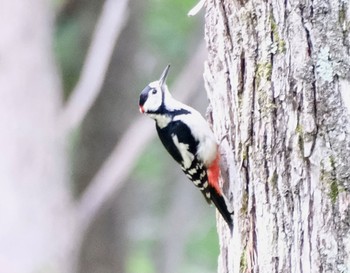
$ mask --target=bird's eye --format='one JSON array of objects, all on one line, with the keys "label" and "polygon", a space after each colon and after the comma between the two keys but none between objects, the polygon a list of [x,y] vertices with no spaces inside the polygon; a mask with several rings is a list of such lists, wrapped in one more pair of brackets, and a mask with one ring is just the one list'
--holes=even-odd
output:
[{"label": "bird's eye", "polygon": [[156,94],[157,92],[156,88],[155,90],[154,88],[152,91],[152,94]]}]

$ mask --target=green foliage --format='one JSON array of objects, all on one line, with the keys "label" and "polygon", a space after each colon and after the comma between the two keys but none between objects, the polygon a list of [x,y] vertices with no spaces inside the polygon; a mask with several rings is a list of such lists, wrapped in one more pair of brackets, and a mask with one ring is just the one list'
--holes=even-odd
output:
[{"label": "green foliage", "polygon": [[151,143],[139,159],[135,168],[135,174],[137,179],[142,180],[146,177],[154,179],[163,175],[163,171],[165,168],[165,164],[164,160],[159,160],[164,157],[165,153],[165,149],[161,145],[160,141],[157,140]]},{"label": "green foliage", "polygon": [[[182,272],[203,272],[203,268],[207,269],[208,272],[215,272],[217,267],[217,258],[219,254],[218,236],[217,235],[216,226],[212,225],[209,231],[203,232],[196,230],[195,235],[191,236],[187,244],[186,251],[186,257],[189,261]],[[199,236],[198,232],[202,232],[199,234],[202,236]]]},{"label": "green foliage", "polygon": [[191,38],[194,34],[193,32],[198,21],[197,17],[193,17],[189,18],[187,15],[188,11],[198,2],[194,0],[184,0],[180,1],[166,0],[149,0],[149,7],[146,11],[145,22],[143,29],[144,40],[147,41],[147,45],[153,53],[157,55],[157,58],[167,59],[171,58],[181,62],[186,56],[186,52],[188,48]]},{"label": "green foliage", "polygon": [[60,67],[63,80],[63,85],[66,98],[69,92],[73,89],[78,79],[81,67],[82,67],[83,61],[85,54],[85,50],[82,50],[80,45],[77,39],[81,30],[81,26],[78,20],[72,19],[65,22],[57,26],[56,33],[54,41],[54,48],[57,60]]},{"label": "green foliage", "polygon": [[154,243],[155,242],[146,241],[144,242],[139,242],[138,246],[134,248],[134,249],[130,254],[127,259],[126,264],[126,273],[152,273],[156,272],[156,269],[153,261],[149,253],[149,249]]},{"label": "green foliage", "polygon": [[[151,200],[149,206],[151,210],[150,212],[158,217],[163,217],[167,212],[169,204],[169,195],[173,193],[169,189],[169,182],[175,179],[168,175],[170,174],[165,173],[171,161],[171,164],[176,164],[170,156],[168,155],[163,146],[157,138],[147,148],[139,159],[136,165],[133,173],[133,177],[142,184],[139,186],[143,188],[144,195],[147,195],[149,200]],[[178,171],[180,172],[180,167]]]}]

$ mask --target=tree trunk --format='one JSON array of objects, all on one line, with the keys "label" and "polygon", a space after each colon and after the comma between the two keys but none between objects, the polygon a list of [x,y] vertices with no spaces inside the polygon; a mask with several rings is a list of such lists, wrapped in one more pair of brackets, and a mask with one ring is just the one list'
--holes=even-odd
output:
[{"label": "tree trunk", "polygon": [[210,111],[214,130],[221,145],[223,186],[235,211],[234,222],[235,226],[232,238],[222,219],[218,222],[221,248],[218,272],[350,272],[350,137],[349,114],[350,109],[349,54],[349,29],[350,11],[347,1],[335,0],[292,1],[272,0],[207,0],[205,34],[209,54],[204,76],[210,104]]},{"label": "tree trunk", "polygon": [[36,0],[32,1],[23,0],[19,1],[2,1],[0,12],[0,31],[1,35],[0,50],[0,124],[1,128],[0,139],[0,239],[0,273],[69,272],[67,259],[71,253],[72,246],[73,226],[72,210],[66,169],[63,138],[57,129],[57,119],[61,103],[59,82],[52,57],[51,46],[51,24],[53,16],[50,12],[48,1]]}]

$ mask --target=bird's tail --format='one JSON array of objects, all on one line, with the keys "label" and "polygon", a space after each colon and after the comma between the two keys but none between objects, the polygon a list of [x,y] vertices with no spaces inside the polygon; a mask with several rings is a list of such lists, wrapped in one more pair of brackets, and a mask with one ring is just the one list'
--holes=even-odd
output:
[{"label": "bird's tail", "polygon": [[215,159],[209,167],[207,172],[209,185],[210,185],[208,188],[210,199],[214,204],[228,225],[232,235],[233,227],[233,221],[232,217],[233,211],[231,214],[228,209],[219,184],[220,168],[219,163],[220,165],[220,156],[218,152],[217,155]]},{"label": "bird's tail", "polygon": [[233,229],[233,215],[234,213],[229,211],[225,200],[223,196],[223,195],[218,194],[216,190],[212,188],[209,189],[212,203],[214,203],[214,204],[218,210],[225,221],[228,225],[232,235]]}]

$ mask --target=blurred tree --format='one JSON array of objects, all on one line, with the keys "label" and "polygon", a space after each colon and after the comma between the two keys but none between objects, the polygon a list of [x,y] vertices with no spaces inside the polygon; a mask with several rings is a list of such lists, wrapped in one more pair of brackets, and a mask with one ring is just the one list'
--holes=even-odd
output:
[{"label": "blurred tree", "polygon": [[235,229],[232,239],[224,222],[220,221],[220,237],[221,249],[219,272],[350,272],[350,193],[350,159],[349,92],[350,88],[349,65],[349,5],[343,1],[251,1],[207,0],[206,37],[209,56],[205,71],[205,79],[212,110],[212,118],[216,134],[222,139],[221,146],[225,165],[223,172],[227,178],[227,194],[235,208]]},{"label": "blurred tree", "polygon": [[0,13],[0,31],[1,35],[0,50],[1,61],[0,66],[0,122],[1,126],[0,141],[0,216],[0,272],[7,273],[50,272],[70,272],[69,264],[75,225],[73,207],[70,198],[64,143],[63,135],[57,126],[61,103],[60,84],[51,51],[53,22],[48,2],[35,0],[29,2],[24,1],[2,1]]},{"label": "blurred tree", "polygon": [[[109,155],[115,144],[120,138],[138,113],[137,102],[137,83],[139,79],[138,65],[135,58],[139,50],[140,41],[139,28],[142,24],[142,17],[144,6],[148,1],[131,1],[129,7],[129,16],[128,23],[120,36],[112,56],[100,94],[84,120],[79,133],[80,137],[74,155],[74,180],[78,194],[83,191]],[[83,248],[80,272],[88,273],[99,272],[124,272],[127,250],[127,240],[126,227],[133,216],[131,212],[136,204],[131,202],[132,198],[128,193],[133,190],[129,187],[136,185],[128,183],[118,194],[109,208],[101,213],[93,223],[86,237]]]}]

